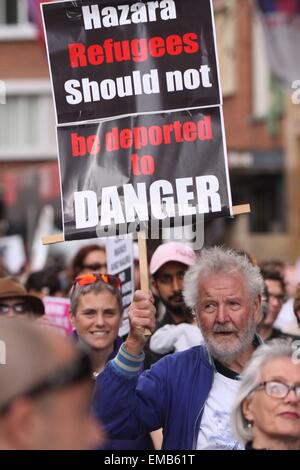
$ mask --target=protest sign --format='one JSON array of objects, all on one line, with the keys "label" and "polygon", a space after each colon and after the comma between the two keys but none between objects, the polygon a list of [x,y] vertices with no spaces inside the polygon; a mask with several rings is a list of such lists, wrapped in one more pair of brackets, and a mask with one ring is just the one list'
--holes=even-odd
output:
[{"label": "protest sign", "polygon": [[54,327],[60,330],[64,334],[68,336],[72,333],[72,326],[70,318],[70,299],[66,298],[54,297],[44,297],[43,301],[45,308],[45,319],[49,325]]},{"label": "protest sign", "polygon": [[161,114],[122,118],[117,121],[108,121],[82,125],[63,126],[58,128],[59,159],[62,188],[65,239],[76,239],[136,232],[136,224],[154,220],[162,220],[204,214],[208,218],[215,216],[228,215],[231,202],[222,111],[217,107],[195,111]]},{"label": "protest sign", "polygon": [[123,336],[127,334],[129,330],[128,308],[132,301],[134,288],[133,281],[133,269],[134,265],[133,258],[133,240],[129,237],[124,238],[108,238],[106,244],[107,266],[107,270],[110,274],[118,276],[121,282],[121,286],[123,310],[123,319],[122,324],[119,330],[119,335]]},{"label": "protest sign", "polygon": [[138,2],[131,0],[87,0],[83,2],[57,2],[43,5],[43,13],[49,62],[54,94],[58,124],[87,121],[141,113],[149,113],[190,108],[221,105],[221,97],[215,48],[214,22],[210,0],[167,0]]}]

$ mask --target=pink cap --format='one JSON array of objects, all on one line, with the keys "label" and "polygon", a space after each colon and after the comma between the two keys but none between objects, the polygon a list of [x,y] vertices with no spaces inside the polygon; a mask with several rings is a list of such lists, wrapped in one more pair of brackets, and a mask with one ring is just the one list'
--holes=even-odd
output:
[{"label": "pink cap", "polygon": [[178,242],[169,242],[159,246],[154,252],[150,262],[150,271],[151,275],[157,272],[162,266],[168,262],[172,261],[179,262],[188,266],[190,266],[194,264],[196,260],[196,256],[194,252],[190,247],[185,244]]}]

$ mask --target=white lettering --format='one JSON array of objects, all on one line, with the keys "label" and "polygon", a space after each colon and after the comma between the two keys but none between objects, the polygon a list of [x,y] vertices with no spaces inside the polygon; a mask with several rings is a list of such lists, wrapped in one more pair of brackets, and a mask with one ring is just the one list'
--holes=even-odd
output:
[{"label": "white lettering", "polygon": [[171,183],[167,181],[163,180],[159,180],[152,183],[150,188],[151,211],[154,218],[161,220],[165,219],[167,217],[175,217],[175,211],[174,200],[173,196],[167,197],[162,197],[161,193],[164,195],[173,195],[173,189]]},{"label": "white lettering", "polygon": [[74,192],[74,200],[75,222],[77,229],[95,227],[98,223],[97,194],[93,191],[88,190],[86,191]]},{"label": "white lettering", "polygon": [[[117,186],[103,187],[100,196],[93,191],[74,192],[74,204],[76,229],[95,227],[100,222],[100,226],[121,225],[125,223],[145,222],[150,219],[163,220],[169,218],[195,215],[221,211],[221,200],[219,192],[219,181],[215,175],[206,175],[193,178],[176,178],[174,186],[167,180],[153,181],[147,192],[146,182],[138,183],[135,188],[132,184],[123,184],[122,198],[120,197]],[[98,196],[101,201],[100,220],[98,210]],[[195,190],[188,190],[189,186]]]},{"label": "white lettering", "polygon": [[168,92],[182,91],[184,87],[187,89],[197,89],[202,85],[203,88],[207,88],[212,87],[209,74],[211,69],[206,65],[202,65],[199,70],[195,69],[187,69],[183,74],[180,70],[166,72],[166,83]]},{"label": "white lettering", "polygon": [[187,187],[192,185],[193,181],[192,177],[188,178],[181,178],[176,180],[176,189],[178,205],[178,214],[179,216],[196,214],[196,208],[192,206],[189,202],[194,200],[194,192],[187,192]]},{"label": "white lettering", "polygon": [[133,71],[132,76],[118,77],[115,80],[111,79],[107,79],[103,80],[99,83],[95,81],[90,81],[89,78],[84,78],[80,80],[69,80],[65,82],[64,88],[67,93],[66,98],[67,103],[71,105],[77,105],[83,102],[87,103],[100,101],[101,99],[106,100],[112,100],[118,96],[118,97],[122,98],[126,96],[139,95],[143,93],[147,95],[160,93],[159,77],[157,69],[151,69],[149,73],[141,74],[141,71]]},{"label": "white lettering", "polygon": [[126,220],[128,222],[134,222],[136,219],[136,213],[140,221],[145,221],[149,219],[148,213],[147,200],[146,187],[146,183],[137,183],[137,193],[132,184],[126,184],[123,186],[124,192],[124,198],[126,202],[125,208]]},{"label": "white lettering", "polygon": [[107,187],[102,189],[101,212],[101,225],[120,224],[125,223],[124,214],[123,216],[122,206],[118,194],[117,187],[113,186]]},{"label": "white lettering", "polygon": [[131,24],[135,24],[151,22],[160,20],[167,21],[177,18],[176,5],[174,0],[162,0],[160,1],[139,2],[129,5],[118,5],[117,7],[109,6],[101,8],[98,4],[89,6],[82,6],[82,12],[84,23],[85,30],[98,29],[103,27],[107,28],[121,26]]},{"label": "white lettering", "polygon": [[219,193],[218,195],[219,186],[219,182],[215,175],[211,175],[206,175],[208,176],[196,177],[196,182],[198,201],[198,213],[209,213],[209,202],[210,200],[211,208],[212,212],[216,212],[221,211],[221,201]]}]

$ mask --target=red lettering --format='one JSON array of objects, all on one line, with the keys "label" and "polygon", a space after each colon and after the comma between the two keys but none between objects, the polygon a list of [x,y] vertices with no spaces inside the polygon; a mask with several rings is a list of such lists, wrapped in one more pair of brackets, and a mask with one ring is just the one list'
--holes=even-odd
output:
[{"label": "red lettering", "polygon": [[132,154],[131,159],[132,169],[134,177],[135,176],[140,176],[139,165],[139,158],[137,154]]},{"label": "red lettering", "polygon": [[200,140],[212,140],[212,132],[211,117],[209,116],[204,116],[206,117],[202,120],[198,122],[198,136]]},{"label": "red lettering", "polygon": [[140,160],[140,168],[143,175],[150,175],[154,174],[155,167],[154,160],[153,156],[149,155],[144,155],[146,156],[142,156]]},{"label": "red lettering", "polygon": [[123,129],[120,133],[120,147],[124,149],[129,148],[131,147],[132,143],[132,134],[130,129]]},{"label": "red lettering", "polygon": [[149,52],[152,57],[161,57],[165,55],[165,43],[163,38],[161,37],[154,37],[149,40]]},{"label": "red lettering", "polygon": [[76,133],[72,133],[71,136],[72,156],[75,157],[82,156],[86,155],[86,143],[85,138],[84,136],[80,136]]},{"label": "red lettering", "polygon": [[134,39],[131,41],[131,45],[132,59],[135,62],[143,62],[147,60],[148,58],[148,54],[147,39]]},{"label": "red lettering", "polygon": [[92,135],[87,138],[87,149],[89,154],[92,155],[97,155],[100,151],[100,137],[99,139],[98,135]]},{"label": "red lettering", "polygon": [[200,47],[197,34],[190,32],[192,33],[188,33],[184,34],[183,38],[184,48],[184,52],[188,53],[189,54],[195,53],[199,51]]},{"label": "red lettering", "polygon": [[158,126],[151,126],[149,130],[149,141],[151,145],[161,145],[163,140],[163,137],[161,128]]},{"label": "red lettering", "polygon": [[94,45],[89,46],[87,51],[89,63],[92,65],[99,65],[103,63],[104,59],[103,48],[99,45],[94,44]]},{"label": "red lettering", "polygon": [[108,132],[106,135],[106,147],[107,151],[110,151],[119,150],[120,147],[119,146],[118,129],[116,128],[112,128],[111,132]]},{"label": "red lettering", "polygon": [[138,127],[133,129],[133,135],[134,147],[137,149],[139,149],[146,145],[147,145],[148,141],[147,131],[146,127]]},{"label": "red lettering", "polygon": [[87,66],[87,59],[85,53],[85,47],[83,44],[79,43],[76,43],[68,45],[70,62],[72,68],[81,67]]},{"label": "red lettering", "polygon": [[171,35],[166,38],[166,45],[167,53],[170,55],[177,55],[181,54],[183,49],[182,44],[182,39],[180,36],[176,35]]},{"label": "red lettering", "polygon": [[192,121],[188,121],[184,123],[183,124],[182,128],[183,136],[185,141],[192,142],[196,140],[197,136],[197,131],[196,124]]}]

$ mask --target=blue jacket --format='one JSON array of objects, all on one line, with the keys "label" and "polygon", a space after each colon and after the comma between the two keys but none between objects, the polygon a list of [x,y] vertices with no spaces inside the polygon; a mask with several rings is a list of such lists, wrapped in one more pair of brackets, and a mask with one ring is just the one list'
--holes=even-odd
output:
[{"label": "blue jacket", "polygon": [[94,409],[96,416],[100,418],[113,438],[129,437],[134,438],[140,435],[164,427],[163,449],[172,450],[190,450],[196,448],[197,439],[205,403],[213,382],[214,368],[206,349],[200,345],[185,351],[166,356],[138,377],[129,377],[114,365],[112,360],[97,378],[94,402]]},{"label": "blue jacket", "polygon": [[[127,434],[124,439],[116,440],[112,440],[110,434],[104,447],[102,447],[98,450],[153,450],[154,448],[151,438],[148,434],[143,436],[139,436],[135,439],[129,439]],[[121,337],[117,337],[114,344],[114,348],[108,360],[113,359],[116,355],[123,341]],[[79,341],[78,335],[75,329],[72,334],[72,337],[75,342]],[[95,407],[95,403],[92,403],[93,410]]]}]

